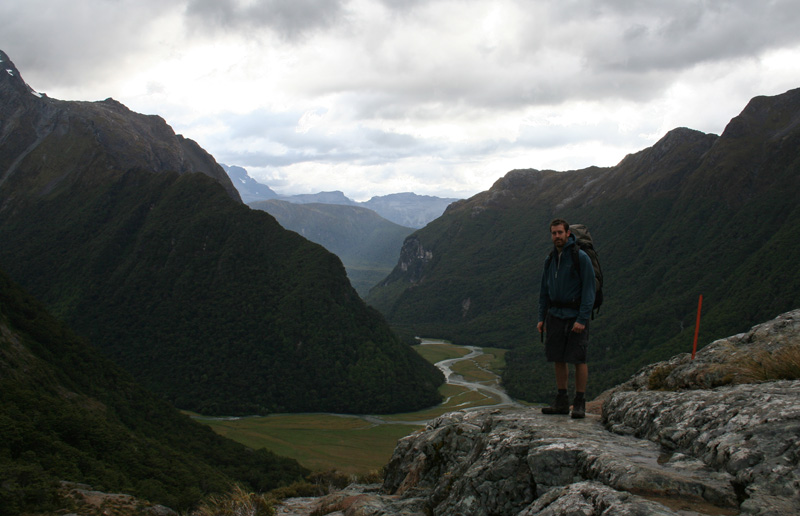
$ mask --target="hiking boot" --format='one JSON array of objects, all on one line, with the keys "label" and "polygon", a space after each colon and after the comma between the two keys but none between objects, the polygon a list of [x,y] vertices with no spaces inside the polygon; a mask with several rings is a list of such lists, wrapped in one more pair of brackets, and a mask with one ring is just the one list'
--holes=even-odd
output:
[{"label": "hiking boot", "polygon": [[573,406],[571,414],[571,418],[578,419],[585,418],[585,399],[578,399],[576,398],[573,403]]},{"label": "hiking boot", "polygon": [[550,415],[555,414],[569,414],[569,402],[567,394],[562,394],[558,393],[556,397],[555,401],[551,406],[542,408],[542,413]]}]

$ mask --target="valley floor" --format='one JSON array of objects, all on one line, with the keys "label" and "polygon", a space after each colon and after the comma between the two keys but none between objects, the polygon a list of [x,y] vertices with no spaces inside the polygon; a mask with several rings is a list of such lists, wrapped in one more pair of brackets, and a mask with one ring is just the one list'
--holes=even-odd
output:
[{"label": "valley floor", "polygon": [[312,414],[279,414],[262,417],[226,418],[213,418],[194,415],[196,419],[209,425],[218,433],[256,449],[265,448],[280,455],[294,458],[307,468],[317,471],[335,470],[345,474],[366,474],[380,470],[388,461],[398,440],[408,435],[442,414],[456,410],[472,410],[491,407],[517,407],[522,406],[507,395],[500,385],[499,371],[502,367],[505,350],[454,345],[442,340],[425,338],[415,349],[444,372],[446,383],[439,389],[446,400],[438,406],[412,413],[386,415]]}]

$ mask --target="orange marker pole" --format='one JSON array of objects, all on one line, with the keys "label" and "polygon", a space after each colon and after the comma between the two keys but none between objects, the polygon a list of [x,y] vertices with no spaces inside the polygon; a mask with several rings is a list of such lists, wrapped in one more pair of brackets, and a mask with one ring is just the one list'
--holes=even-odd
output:
[{"label": "orange marker pole", "polygon": [[703,298],[702,293],[699,297],[695,330],[694,337],[692,353],[691,357],[693,361],[695,358],[697,348],[697,344],[699,329],[701,314],[702,300]]}]

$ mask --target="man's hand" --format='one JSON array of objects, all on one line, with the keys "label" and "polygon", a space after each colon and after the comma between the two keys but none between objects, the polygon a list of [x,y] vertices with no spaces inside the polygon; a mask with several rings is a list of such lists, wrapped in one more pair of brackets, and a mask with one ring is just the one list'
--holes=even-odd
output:
[{"label": "man's hand", "polygon": [[540,321],[537,325],[537,330],[540,332],[538,333],[542,333],[544,329],[544,322]]},{"label": "man's hand", "polygon": [[585,328],[585,325],[577,322],[575,322],[573,326],[572,331],[576,333],[582,333]]}]

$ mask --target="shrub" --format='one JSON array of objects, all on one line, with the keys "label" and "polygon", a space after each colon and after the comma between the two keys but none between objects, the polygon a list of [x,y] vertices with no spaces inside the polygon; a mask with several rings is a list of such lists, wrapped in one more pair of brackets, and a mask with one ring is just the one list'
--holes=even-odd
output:
[{"label": "shrub", "polygon": [[214,495],[210,496],[199,505],[198,509],[192,512],[192,516],[274,516],[275,512],[271,502],[265,495],[247,492],[241,487],[236,485],[231,492],[223,495]]}]

